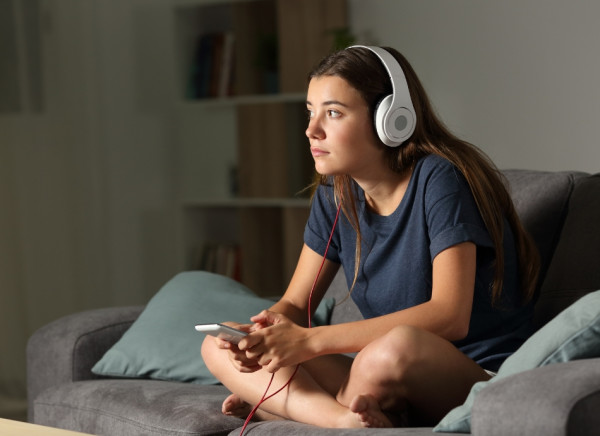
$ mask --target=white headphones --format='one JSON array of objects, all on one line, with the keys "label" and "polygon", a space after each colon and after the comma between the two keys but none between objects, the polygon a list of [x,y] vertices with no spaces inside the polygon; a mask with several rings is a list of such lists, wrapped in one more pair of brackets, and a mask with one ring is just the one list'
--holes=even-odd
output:
[{"label": "white headphones", "polygon": [[416,123],[416,114],[411,100],[409,91],[405,76],[401,67],[395,58],[387,51],[379,47],[356,45],[347,48],[364,48],[369,50],[375,54],[379,58],[386,69],[390,77],[392,86],[392,94],[384,97],[375,109],[375,125],[376,131],[381,141],[388,146],[392,147],[396,147],[400,145],[410,137],[414,131]]}]

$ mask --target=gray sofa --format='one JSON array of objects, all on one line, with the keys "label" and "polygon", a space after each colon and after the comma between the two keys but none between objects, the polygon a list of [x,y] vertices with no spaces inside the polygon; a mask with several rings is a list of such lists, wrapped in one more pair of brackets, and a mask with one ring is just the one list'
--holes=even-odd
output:
[{"label": "gray sofa", "polygon": [[[38,424],[109,436],[132,435],[238,435],[243,420],[221,415],[220,406],[228,391],[221,386],[204,386],[182,383],[141,379],[114,379],[98,377],[91,372],[92,366],[121,336],[141,313],[144,307],[121,307],[88,311],[64,317],[40,329],[30,338],[27,349],[29,420]],[[539,327],[582,295],[600,288],[600,174],[592,175],[575,172],[550,172],[511,170],[505,172],[518,211],[525,225],[536,241],[542,255],[542,274],[535,321]],[[597,435],[600,424],[600,359],[594,358],[557,364],[535,369],[505,378],[484,388],[476,398],[472,413],[472,433],[476,435]],[[377,429],[351,430],[323,429],[287,421],[251,423],[247,430],[248,435],[270,434],[285,435],[432,435],[432,428]],[[337,323],[361,317],[350,299],[333,310],[332,322]],[[348,289],[339,274],[327,293],[341,302]]]}]

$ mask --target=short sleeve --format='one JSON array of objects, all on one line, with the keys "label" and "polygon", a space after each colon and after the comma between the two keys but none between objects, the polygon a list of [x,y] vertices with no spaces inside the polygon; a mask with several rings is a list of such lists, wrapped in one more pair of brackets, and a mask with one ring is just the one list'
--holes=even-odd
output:
[{"label": "short sleeve", "polygon": [[445,165],[432,173],[428,181],[425,202],[427,223],[430,240],[430,254],[432,259],[442,251],[454,245],[467,241],[472,242],[479,246],[494,247],[491,239],[483,221],[470,188],[463,176],[453,165]]},{"label": "short sleeve", "polygon": [[[304,241],[307,246],[317,253],[321,255],[325,253],[330,234],[334,223],[337,210],[334,200],[332,187],[325,185],[319,185],[312,201],[309,218],[305,227],[304,236]],[[327,259],[340,264],[339,248],[340,246],[339,229],[335,229],[331,244],[327,253]]]}]

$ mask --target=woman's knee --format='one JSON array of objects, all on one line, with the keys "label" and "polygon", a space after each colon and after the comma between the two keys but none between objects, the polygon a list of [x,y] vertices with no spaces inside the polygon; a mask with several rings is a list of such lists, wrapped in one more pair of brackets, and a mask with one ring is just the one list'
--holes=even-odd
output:
[{"label": "woman's knee", "polygon": [[419,364],[420,353],[418,351],[421,333],[420,329],[409,326],[398,326],[391,330],[385,335],[367,346],[357,356],[354,363],[355,369],[359,371],[375,381],[386,383],[393,381],[398,382],[406,378],[410,373],[411,369]]},{"label": "woman's knee", "polygon": [[356,395],[367,393],[374,396],[383,407],[390,410],[402,409],[406,406],[405,399],[409,390],[410,381],[418,360],[414,351],[418,344],[419,338],[419,333],[418,329],[406,326],[398,326],[380,338],[366,346],[355,358],[350,371],[350,376],[336,397],[341,404],[349,403]]}]

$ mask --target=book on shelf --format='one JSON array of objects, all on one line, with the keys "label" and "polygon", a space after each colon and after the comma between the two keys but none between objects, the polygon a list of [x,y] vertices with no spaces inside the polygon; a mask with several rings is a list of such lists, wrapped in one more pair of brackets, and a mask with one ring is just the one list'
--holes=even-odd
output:
[{"label": "book on shelf", "polygon": [[234,58],[235,36],[233,32],[218,32],[214,33],[201,34],[198,38],[194,55],[191,65],[187,95],[190,99],[213,98],[226,97],[232,95],[233,90]]},{"label": "book on shelf", "polygon": [[204,244],[199,251],[198,261],[196,262],[195,269],[211,272],[226,276],[235,280],[241,281],[241,252],[238,244],[230,243],[218,243],[210,242]]}]

